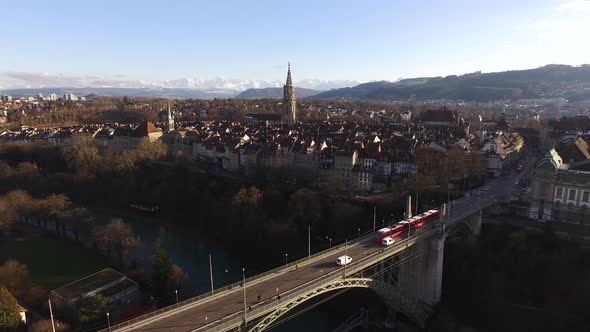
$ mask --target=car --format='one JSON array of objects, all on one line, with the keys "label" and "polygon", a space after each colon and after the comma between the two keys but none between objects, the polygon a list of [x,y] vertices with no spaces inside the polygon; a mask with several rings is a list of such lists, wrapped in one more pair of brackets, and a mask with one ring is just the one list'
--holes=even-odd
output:
[{"label": "car", "polygon": [[388,246],[393,244],[395,241],[394,239],[388,236],[388,237],[383,238],[382,243],[384,246]]},{"label": "car", "polygon": [[337,265],[342,266],[349,264],[352,260],[353,259],[349,256],[345,255],[338,257],[336,261]]}]

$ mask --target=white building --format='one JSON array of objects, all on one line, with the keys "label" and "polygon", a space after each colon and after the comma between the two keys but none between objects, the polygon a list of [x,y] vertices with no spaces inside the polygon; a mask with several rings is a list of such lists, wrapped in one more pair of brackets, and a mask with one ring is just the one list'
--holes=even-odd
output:
[{"label": "white building", "polygon": [[79,98],[75,95],[71,93],[65,93],[63,97],[64,99],[64,101],[77,101],[78,99]]}]

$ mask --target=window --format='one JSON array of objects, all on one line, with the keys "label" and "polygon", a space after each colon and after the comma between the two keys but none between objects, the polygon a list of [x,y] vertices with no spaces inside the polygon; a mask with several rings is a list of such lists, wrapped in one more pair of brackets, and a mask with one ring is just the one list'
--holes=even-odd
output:
[{"label": "window", "polygon": [[563,189],[562,187],[558,187],[557,186],[556,191],[555,197],[560,199],[563,198]]},{"label": "window", "polygon": [[568,196],[568,200],[576,200],[577,192],[578,191],[574,189],[570,189],[569,192]]},{"label": "window", "polygon": [[588,191],[583,191],[582,196],[582,197],[581,201],[586,203],[590,202],[590,192]]}]

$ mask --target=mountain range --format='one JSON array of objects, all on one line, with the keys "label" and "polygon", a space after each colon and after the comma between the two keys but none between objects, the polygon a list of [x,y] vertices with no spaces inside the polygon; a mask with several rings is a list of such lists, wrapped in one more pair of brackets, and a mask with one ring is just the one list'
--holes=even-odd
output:
[{"label": "mountain range", "polygon": [[239,91],[223,90],[202,90],[186,88],[163,88],[159,87],[147,88],[140,88],[100,87],[83,87],[79,88],[73,87],[57,87],[55,88],[26,88],[2,90],[0,94],[6,94],[14,97],[27,96],[35,96],[41,92],[45,97],[52,93],[56,93],[60,97],[65,93],[71,93],[77,96],[85,96],[89,95],[100,96],[121,97],[125,96],[132,97],[142,97],[182,99],[187,99],[191,98],[196,99],[231,98],[239,94]]},{"label": "mountain range", "polygon": [[[234,98],[245,99],[270,98],[283,98],[283,88],[264,88],[260,89],[249,89],[239,94]],[[322,92],[317,90],[311,89],[301,88],[295,87],[295,96],[298,98],[304,98],[312,96]]]},{"label": "mountain range", "polygon": [[364,100],[433,100],[440,99],[473,101],[484,102],[496,100],[515,100],[549,98],[565,98],[571,100],[583,100],[590,99],[590,65],[573,66],[565,65],[549,65],[534,69],[488,73],[476,72],[459,76],[455,75],[443,77],[430,77],[400,80],[396,82],[382,81],[361,84],[357,86],[331,90],[311,96],[312,99],[341,99]]},{"label": "mountain range", "polygon": [[[183,78],[174,80],[154,81],[147,81],[116,79],[108,79],[91,76],[70,76],[39,73],[13,72],[0,73],[0,94],[6,94],[18,97],[35,95],[39,93],[47,94],[54,93],[60,95],[64,93],[72,93],[82,96],[89,94],[94,94],[106,96],[117,96],[187,98],[232,98],[249,89],[282,88],[284,81],[245,80],[225,79],[220,77],[209,80],[205,80],[193,78]],[[361,82],[349,80],[335,80],[303,79],[293,83],[299,88],[311,89],[320,91],[324,91],[332,89],[358,85]],[[302,92],[300,96],[308,96],[309,92]]]},{"label": "mountain range", "polygon": [[[355,81],[346,81],[304,80],[295,82],[297,98],[360,100],[458,100],[484,102],[498,100],[513,100],[555,98],[565,98],[571,101],[582,100],[590,100],[590,65],[573,66],[565,65],[548,65],[539,68],[491,73],[476,72],[458,76],[409,78],[396,81],[381,81],[359,84]],[[103,96],[161,97],[187,99],[192,98],[208,99],[215,98],[281,98],[283,81],[227,80],[219,78],[213,80],[183,79],[155,82],[131,81],[112,81],[91,77],[71,77],[44,75],[33,75],[25,73],[8,73],[10,78],[25,81],[27,88],[0,90],[0,94],[7,94],[15,96],[29,96],[41,93],[45,95],[71,93],[81,96],[92,94]],[[52,88],[48,87],[34,87],[33,81],[43,86],[57,86]]]}]

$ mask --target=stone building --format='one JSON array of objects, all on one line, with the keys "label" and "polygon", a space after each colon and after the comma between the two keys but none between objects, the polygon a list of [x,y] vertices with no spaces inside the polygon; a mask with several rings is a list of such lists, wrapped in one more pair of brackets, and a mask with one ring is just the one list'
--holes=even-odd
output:
[{"label": "stone building", "polygon": [[578,162],[570,163],[565,163],[561,157],[555,149],[551,149],[539,163],[533,173],[531,205],[529,213],[529,218],[547,221],[552,220],[573,223],[584,223],[590,220],[590,160],[585,160]]}]

